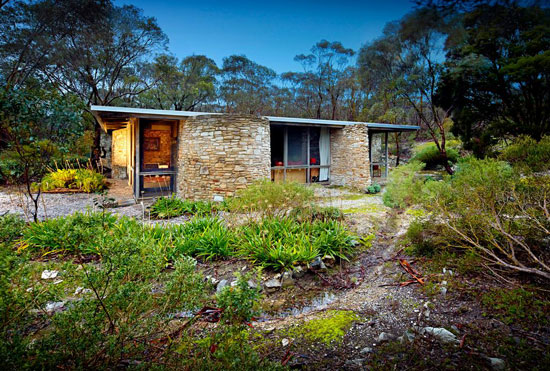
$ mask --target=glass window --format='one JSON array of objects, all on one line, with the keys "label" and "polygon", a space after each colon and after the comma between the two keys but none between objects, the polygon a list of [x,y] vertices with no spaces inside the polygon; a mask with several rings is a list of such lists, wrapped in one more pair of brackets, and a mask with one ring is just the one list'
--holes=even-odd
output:
[{"label": "glass window", "polygon": [[287,166],[307,165],[307,139],[308,137],[307,128],[301,127],[288,127],[288,147]]},{"label": "glass window", "polygon": [[320,128],[315,127],[311,127],[313,128],[310,128],[310,165],[313,166],[318,166],[320,163],[319,147],[320,133]]},{"label": "glass window", "polygon": [[141,171],[152,171],[172,169],[172,127],[170,124],[158,123],[149,123],[144,125],[142,133],[142,167]]},{"label": "glass window", "polygon": [[276,126],[271,126],[271,167],[280,166],[284,166],[284,127]]},{"label": "glass window", "polygon": [[150,175],[142,176],[142,181],[141,192],[143,193],[168,191],[171,190],[172,179],[172,175]]}]

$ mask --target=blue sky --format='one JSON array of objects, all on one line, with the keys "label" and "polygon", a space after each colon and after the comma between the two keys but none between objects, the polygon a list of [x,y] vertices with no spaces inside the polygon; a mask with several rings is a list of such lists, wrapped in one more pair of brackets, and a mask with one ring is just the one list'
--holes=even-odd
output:
[{"label": "blue sky", "polygon": [[383,28],[387,22],[398,19],[413,9],[414,5],[410,0],[364,1],[360,2],[344,0],[292,1],[227,1],[209,0],[187,1],[163,0],[114,0],[117,5],[132,4],[143,9],[145,15],[156,17],[160,26],[168,36],[170,40],[169,46],[170,52],[180,58],[193,54],[203,54],[213,59],[221,66],[223,58],[232,54],[244,54],[253,61],[269,67],[280,73],[292,70],[300,70],[301,66],[292,60],[296,54],[306,53],[318,40],[341,41],[345,47],[357,50],[364,44],[380,36]]}]

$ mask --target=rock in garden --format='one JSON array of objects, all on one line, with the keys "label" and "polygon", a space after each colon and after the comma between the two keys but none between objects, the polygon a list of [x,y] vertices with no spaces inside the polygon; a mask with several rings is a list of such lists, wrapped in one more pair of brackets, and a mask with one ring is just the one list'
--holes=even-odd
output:
[{"label": "rock in garden", "polygon": [[364,348],[359,352],[362,354],[366,354],[374,352],[372,351],[374,350],[370,347],[366,347]]},{"label": "rock in garden", "polygon": [[505,361],[503,359],[497,358],[491,358],[489,357],[488,359],[493,370],[504,370],[506,367]]},{"label": "rock in garden", "polygon": [[309,267],[314,270],[324,270],[328,268],[326,266],[320,257],[318,255],[309,265]]},{"label": "rock in garden", "polygon": [[208,274],[205,278],[206,281],[211,283],[211,284],[215,286],[219,283],[219,279],[218,281],[215,277],[209,275]]},{"label": "rock in garden", "polygon": [[251,279],[247,281],[247,283],[249,287],[249,288],[253,289],[257,289],[258,288],[258,284],[253,280]]},{"label": "rock in garden", "polygon": [[78,286],[80,287],[77,287],[74,293],[74,295],[76,295],[92,293],[92,290],[87,288],[85,288]]},{"label": "rock in garden", "polygon": [[433,336],[437,339],[443,343],[459,343],[459,342],[455,335],[449,331],[444,328],[425,327],[423,330],[424,332]]},{"label": "rock in garden", "polygon": [[44,279],[52,279],[56,278],[59,272],[55,270],[44,270],[41,275],[41,278]]},{"label": "rock in garden", "polygon": [[398,340],[400,343],[409,342],[413,342],[415,338],[415,334],[409,331],[406,331],[403,335],[398,338]]},{"label": "rock in garden", "polygon": [[395,336],[391,334],[384,332],[380,333],[380,334],[378,338],[378,342],[380,343],[382,342],[386,342],[395,339]]},{"label": "rock in garden", "polygon": [[45,311],[49,314],[54,314],[54,313],[62,311],[64,309],[65,303],[64,301],[59,301],[61,302],[50,302],[46,304]]},{"label": "rock in garden", "polygon": [[266,282],[264,284],[266,291],[271,292],[273,292],[281,288],[282,286],[281,282],[278,280],[274,278],[270,280],[269,280]]},{"label": "rock in garden", "polygon": [[292,272],[292,276],[297,279],[303,277],[305,273],[305,270],[300,266],[295,266]]},{"label": "rock in garden", "polygon": [[282,287],[287,287],[292,286],[294,285],[294,281],[292,277],[292,272],[290,272],[286,271],[288,272],[284,272],[282,276]]},{"label": "rock in garden", "polygon": [[221,279],[217,285],[216,291],[217,293],[221,292],[223,288],[228,286],[228,281],[224,279]]},{"label": "rock in garden", "polygon": [[334,266],[336,262],[334,258],[335,257],[329,256],[324,256],[322,260],[326,267],[332,267]]}]

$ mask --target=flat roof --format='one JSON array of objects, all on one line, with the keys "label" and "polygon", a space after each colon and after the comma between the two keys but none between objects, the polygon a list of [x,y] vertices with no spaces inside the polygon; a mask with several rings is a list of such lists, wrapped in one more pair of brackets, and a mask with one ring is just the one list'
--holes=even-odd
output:
[{"label": "flat roof", "polygon": [[[165,110],[124,107],[92,105],[90,108],[92,113],[105,128],[105,122],[119,120],[125,116],[130,116],[148,118],[175,119],[179,119],[204,115],[217,115],[222,113],[215,113],[188,111]],[[420,129],[420,126],[406,125],[400,125],[354,121],[347,121],[301,118],[270,116],[263,116],[272,123],[303,125],[317,125],[337,127],[342,127],[350,125],[363,124],[375,131],[415,131]]]}]

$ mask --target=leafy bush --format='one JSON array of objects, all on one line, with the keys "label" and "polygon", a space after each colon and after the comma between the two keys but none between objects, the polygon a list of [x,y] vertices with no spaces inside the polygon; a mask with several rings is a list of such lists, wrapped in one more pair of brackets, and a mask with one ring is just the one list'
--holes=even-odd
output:
[{"label": "leafy bush", "polygon": [[169,253],[168,257],[187,255],[205,258],[206,260],[227,258],[235,255],[234,236],[233,232],[225,226],[222,220],[214,218],[196,218],[188,223],[171,227],[169,232],[172,234],[173,246],[173,250]]},{"label": "leafy bush", "polygon": [[369,194],[375,194],[380,192],[381,191],[381,187],[379,184],[375,183],[367,187],[366,192]]},{"label": "leafy bush", "polygon": [[[44,254],[58,253],[89,254],[99,254],[101,249],[99,243],[102,237],[106,237],[107,232],[115,225],[117,218],[111,214],[93,213],[78,213],[67,216],[36,223],[32,223],[23,231],[23,241],[31,250],[38,250]],[[110,236],[111,240],[116,237]]]},{"label": "leafy bush", "polygon": [[[258,301],[261,296],[259,288],[249,285],[248,281],[254,279],[251,273],[244,275],[237,274],[237,285],[234,287],[226,287],[216,295],[216,299],[218,306],[224,310],[223,314],[223,318],[227,321],[235,323],[241,323],[245,321],[250,321],[255,316],[260,315]],[[256,278],[259,282],[260,275]]]},{"label": "leafy bush", "polygon": [[268,179],[253,183],[245,189],[239,191],[235,197],[228,201],[228,205],[231,211],[240,212],[257,212],[265,216],[271,217],[284,215],[291,209],[307,207],[313,199],[314,195],[313,189],[302,184],[291,182],[273,182]]},{"label": "leafy bush", "polygon": [[419,199],[424,181],[416,175],[424,167],[423,163],[414,161],[404,165],[398,166],[397,168],[393,169],[389,176],[388,184],[386,186],[386,191],[383,195],[383,201],[386,206],[396,208],[404,208],[413,204]]},{"label": "leafy bush", "polygon": [[338,221],[316,221],[312,223],[299,223],[289,218],[268,218],[259,222],[250,224],[241,228],[239,235],[239,250],[240,254],[258,264],[275,269],[290,269],[295,265],[308,263],[318,256],[330,256],[334,258],[345,259],[353,252],[353,244],[354,238]]},{"label": "leafy bush", "polygon": [[47,174],[43,177],[41,182],[38,186],[44,191],[49,191],[61,188],[77,189],[83,192],[90,193],[100,191],[106,188],[106,180],[103,175],[91,169],[58,169]]},{"label": "leafy bush", "polygon": [[519,138],[512,144],[505,148],[501,154],[500,159],[505,160],[522,171],[526,171],[541,172],[550,170],[550,136],[545,136],[538,142],[530,137],[526,136]]},{"label": "leafy bush", "polygon": [[268,218],[256,223],[252,223],[241,228],[239,235],[239,250],[240,254],[258,264],[275,269],[290,269],[295,265],[299,263],[306,263],[314,259],[319,253],[318,249],[313,246],[310,236],[303,231],[301,224],[287,218],[280,219],[276,218]]},{"label": "leafy bush", "polygon": [[219,208],[219,206],[211,202],[205,201],[197,201],[183,200],[178,198],[174,195],[167,197],[160,197],[151,205],[150,212],[151,216],[158,219],[166,219],[181,216],[187,214],[204,216],[210,214]]},{"label": "leafy bush", "polygon": [[331,220],[327,221],[318,221],[310,225],[305,224],[305,228],[311,228],[311,234],[314,239],[314,245],[317,249],[322,257],[328,257],[346,260],[354,251],[354,241],[356,241],[356,237],[349,233],[343,224],[336,221]]},{"label": "leafy bush", "polygon": [[424,207],[432,213],[431,222],[442,226],[442,232],[448,244],[471,251],[484,258],[479,262],[489,268],[496,267],[524,273],[546,279],[550,279],[550,258],[544,247],[550,237],[550,219],[548,219],[550,200],[550,176],[520,178],[514,170],[505,162],[489,159],[481,160],[469,158],[460,162],[456,173],[443,182],[428,182],[425,189]]},{"label": "leafy bush", "polygon": [[9,244],[16,240],[22,236],[22,232],[27,223],[19,216],[12,214],[7,214],[0,217],[0,244],[3,243]]},{"label": "leafy bush", "polygon": [[[417,147],[414,155],[411,160],[421,162],[425,164],[425,168],[432,169],[439,165],[445,166],[441,154],[434,142],[429,142],[424,144]],[[458,150],[460,146],[460,142],[455,140],[447,141],[446,146],[447,158],[450,163],[454,164],[459,160],[460,156]]]}]

